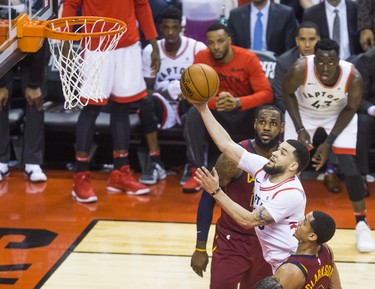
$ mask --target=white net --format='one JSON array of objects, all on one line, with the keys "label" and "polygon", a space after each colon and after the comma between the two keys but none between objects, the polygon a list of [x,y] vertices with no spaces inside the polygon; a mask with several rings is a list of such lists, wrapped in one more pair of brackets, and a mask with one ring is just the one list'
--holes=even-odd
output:
[{"label": "white net", "polygon": [[[93,23],[85,21],[81,24],[74,26],[74,32],[83,37],[79,41],[68,40],[59,40],[48,38],[51,53],[53,57],[54,64],[59,72],[65,101],[64,105],[65,109],[72,109],[78,105],[85,106],[91,100],[98,102],[102,101],[103,96],[102,87],[102,71],[103,63],[108,54],[117,47],[118,42],[126,31],[126,29],[118,33],[104,35],[100,32],[109,32],[118,31],[122,27],[120,23],[115,23],[107,22],[103,19],[99,19]],[[53,22],[50,28],[56,31],[71,33],[73,24],[67,20],[64,27],[54,27]],[[101,36],[86,34],[98,34],[98,31]]]}]

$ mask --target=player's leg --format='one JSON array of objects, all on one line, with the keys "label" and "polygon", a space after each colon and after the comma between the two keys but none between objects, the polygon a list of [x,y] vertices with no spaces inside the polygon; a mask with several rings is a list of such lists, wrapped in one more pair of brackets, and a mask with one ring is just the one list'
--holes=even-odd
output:
[{"label": "player's leg", "polygon": [[[105,73],[112,76],[110,96],[113,101],[111,109],[111,131],[114,144],[113,154],[115,159],[116,166],[109,176],[107,189],[114,191],[121,191],[133,195],[146,194],[150,192],[149,188],[140,183],[134,178],[129,165],[127,160],[128,156],[128,149],[130,134],[130,129],[127,105],[143,98],[147,95],[145,82],[142,75],[142,69],[141,48],[137,42],[131,46],[117,49],[112,52],[110,61],[107,61],[104,69]],[[125,110],[125,116],[123,115]]]},{"label": "player's leg", "polygon": [[243,277],[240,283],[240,289],[253,288],[257,282],[267,277],[272,275],[272,267],[264,260],[261,246],[257,237],[253,236],[254,237],[248,237],[246,241],[241,245],[244,246],[244,250],[248,259],[249,268]]},{"label": "player's leg", "polygon": [[[93,142],[95,131],[95,122],[101,110],[101,107],[107,104],[112,89],[115,76],[114,65],[116,62],[115,55],[115,51],[110,51],[106,57],[101,70],[99,77],[103,101],[101,102],[97,102],[90,100],[87,105],[83,107],[78,118],[76,126],[76,160],[75,173],[73,179],[73,187],[72,194],[78,202],[86,202],[84,203],[94,202],[98,199],[92,187],[91,183],[89,167],[90,161],[90,152]],[[89,68],[94,65],[98,65],[95,62],[100,52],[86,51],[85,54],[85,60],[83,64],[83,70],[90,70]],[[94,79],[90,79],[90,74],[87,74],[82,84],[82,91],[88,94],[87,98],[93,91],[89,88],[91,81]],[[97,79],[97,75],[92,77]],[[93,97],[97,97],[95,94]]]},{"label": "player's leg", "polygon": [[186,114],[186,117],[183,129],[189,157],[193,163],[193,167],[191,170],[191,177],[187,180],[183,186],[182,191],[185,193],[193,193],[197,192],[201,190],[201,186],[197,183],[193,177],[197,168],[207,164],[208,144],[208,138],[205,126],[201,118],[199,113],[196,108],[192,106]]},{"label": "player's leg", "polygon": [[6,85],[2,87],[0,93],[4,94],[8,94],[8,100],[4,103],[0,112],[0,172],[0,182],[5,176],[9,176],[10,173],[8,165],[11,156],[10,143],[10,138],[9,115],[9,111],[10,99],[12,95],[13,87],[13,80],[15,75],[16,67],[7,72],[1,80],[3,85]]},{"label": "player's leg", "polygon": [[97,197],[92,187],[90,177],[89,167],[90,161],[89,156],[95,132],[95,122],[101,110],[101,106],[89,104],[82,109],[78,118],[76,126],[76,160],[75,173],[73,179],[73,185],[72,196],[79,202],[89,203],[97,201]]},{"label": "player's leg", "polygon": [[[3,106],[0,112],[0,136],[1,134],[0,143],[0,182],[6,176],[10,174],[8,165],[10,158],[10,139],[9,116],[9,97],[7,103]],[[0,89],[5,89],[9,92],[10,91],[6,88],[2,88]],[[4,93],[6,93],[5,90]]]},{"label": "player's leg", "polygon": [[[181,99],[183,100],[180,100],[176,109],[177,109],[176,116],[177,114],[177,120],[178,124],[182,126],[183,130],[184,138],[186,141],[187,136],[185,136],[185,131],[184,126],[185,128],[186,117],[187,113],[191,106],[191,104],[185,99]],[[193,158],[191,152],[191,150],[187,149],[186,152],[187,163],[185,165],[183,171],[182,176],[180,180],[180,185],[182,186],[190,179],[192,175],[193,163]]]},{"label": "player's leg", "polygon": [[161,96],[155,93],[155,95],[150,95],[138,101],[140,108],[139,114],[142,124],[149,150],[149,158],[146,158],[145,169],[139,181],[144,184],[151,185],[156,184],[158,180],[162,180],[166,178],[166,172],[160,156],[160,149],[158,144],[157,127],[159,123],[160,128],[168,128],[171,122],[169,118],[173,117],[168,112],[169,103]]},{"label": "player's leg", "polygon": [[[357,248],[359,252],[370,252],[375,250],[375,245],[366,218],[366,205],[365,196],[366,194],[364,184],[361,175],[354,157],[356,151],[357,131],[357,115],[355,115],[351,121],[338,137],[333,144],[333,151],[337,154],[340,168],[340,170],[344,175],[346,187],[349,195],[349,198],[352,203],[357,225],[356,226]],[[333,128],[334,120],[330,123]]]},{"label": "player's leg", "polygon": [[211,264],[211,268],[210,289],[237,289],[240,282],[248,268],[248,263],[247,265],[246,258],[240,253],[242,252],[236,250],[236,241],[228,239],[224,234],[217,230],[216,231],[213,246],[214,250],[212,256]]},{"label": "player's leg", "polygon": [[[35,105],[29,106],[31,105],[26,104],[26,118],[24,132],[24,140],[23,161],[25,165],[25,175],[33,182],[43,182],[47,180],[47,177],[41,168],[44,158],[43,154],[44,152],[44,111],[42,108]],[[47,47],[46,43],[37,53],[28,55],[20,64],[21,70],[21,84],[22,90],[26,93],[32,92],[33,94],[41,92],[40,101],[42,104],[46,93],[47,78],[46,73],[47,75],[46,67],[48,58]],[[35,62],[43,62],[45,65],[42,70],[38,72],[34,71]],[[35,88],[31,88],[28,86],[32,79],[39,79],[39,87]]]},{"label": "player's leg", "polygon": [[360,170],[365,186],[368,196],[369,194],[366,178],[366,175],[369,174],[369,151],[374,138],[375,126],[375,118],[366,114],[358,113],[358,123],[357,144],[357,148],[356,161]]}]

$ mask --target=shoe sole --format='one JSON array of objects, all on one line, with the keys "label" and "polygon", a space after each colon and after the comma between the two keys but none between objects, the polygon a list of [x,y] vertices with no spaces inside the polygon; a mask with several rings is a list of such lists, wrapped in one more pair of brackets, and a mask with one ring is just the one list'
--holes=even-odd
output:
[{"label": "shoe sole", "polygon": [[10,172],[8,169],[8,171],[4,173],[0,172],[0,180],[4,179],[6,177],[10,176]]},{"label": "shoe sole", "polygon": [[183,188],[182,191],[184,193],[194,193],[198,192],[202,190],[202,188],[196,189],[198,188]]},{"label": "shoe sole", "polygon": [[367,248],[363,250],[360,250],[357,246],[357,251],[360,253],[370,253],[374,251],[375,249],[374,247],[370,248]]},{"label": "shoe sole", "polygon": [[72,194],[72,195],[78,202],[83,203],[92,203],[97,201],[98,199],[98,197],[96,196],[92,196],[86,199],[82,199],[78,197],[76,193],[75,193],[73,189]]},{"label": "shoe sole", "polygon": [[129,195],[142,195],[150,193],[150,189],[148,188],[138,190],[134,192],[132,191],[125,191],[120,189],[114,188],[116,187],[107,186],[107,190],[113,192],[124,192]]},{"label": "shoe sole", "polygon": [[167,175],[165,174],[157,178],[157,180],[153,181],[155,180],[142,180],[140,177],[139,182],[146,185],[152,185],[156,184],[159,180],[162,180],[166,179]]},{"label": "shoe sole", "polygon": [[47,181],[47,177],[45,175],[45,178],[38,179],[34,179],[34,181],[31,177],[31,174],[33,173],[30,173],[24,172],[24,174],[28,179],[30,181],[34,183],[40,183],[45,182]]}]

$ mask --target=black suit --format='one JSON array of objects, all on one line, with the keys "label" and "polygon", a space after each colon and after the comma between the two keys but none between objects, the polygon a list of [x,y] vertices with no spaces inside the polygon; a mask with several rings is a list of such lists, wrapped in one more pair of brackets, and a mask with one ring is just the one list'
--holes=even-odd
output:
[{"label": "black suit", "polygon": [[[271,3],[270,6],[266,34],[266,42],[268,50],[273,52],[277,55],[279,55],[295,46],[295,37],[297,26],[297,21],[292,8],[284,5]],[[232,39],[232,44],[245,48],[251,48],[250,21],[251,4],[247,4],[231,10],[228,21],[228,26]]]},{"label": "black suit", "polygon": [[[350,0],[345,0],[346,7],[348,30],[350,50],[351,55],[355,55],[361,53],[362,51],[359,41],[359,33],[357,27],[357,3]],[[315,5],[305,10],[303,18],[303,21],[310,21],[316,23],[319,28],[321,38],[330,38],[329,30],[327,21],[327,17],[325,9],[325,1]]]},{"label": "black suit", "polygon": [[362,174],[369,174],[369,150],[374,142],[375,124],[375,118],[368,114],[368,108],[375,105],[375,47],[360,56],[355,64],[362,76],[363,80],[363,92],[360,106],[358,112],[358,123],[357,146],[357,157],[356,155],[357,162]]},{"label": "black suit", "polygon": [[294,47],[284,53],[278,57],[276,61],[275,74],[272,84],[273,92],[274,93],[275,105],[279,107],[285,113],[285,109],[283,105],[282,86],[284,78],[286,74],[290,68],[300,56],[299,47]]}]

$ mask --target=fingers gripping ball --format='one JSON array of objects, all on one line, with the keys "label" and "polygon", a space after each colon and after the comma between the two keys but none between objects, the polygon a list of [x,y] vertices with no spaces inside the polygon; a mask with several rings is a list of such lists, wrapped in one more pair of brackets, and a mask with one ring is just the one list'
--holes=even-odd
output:
[{"label": "fingers gripping ball", "polygon": [[180,79],[180,87],[183,94],[189,102],[206,102],[216,95],[219,89],[220,81],[218,76],[216,72],[213,68],[208,65],[198,63],[200,64],[194,64],[185,69]]}]

